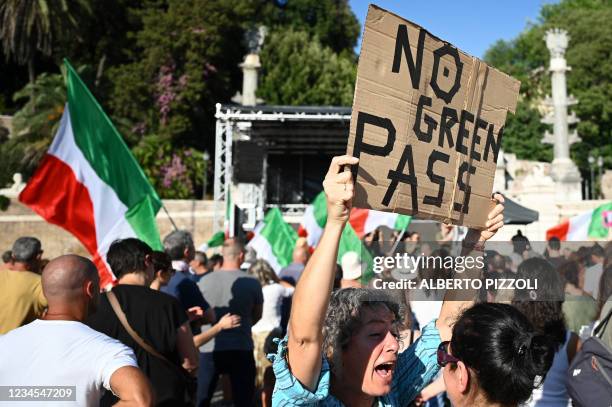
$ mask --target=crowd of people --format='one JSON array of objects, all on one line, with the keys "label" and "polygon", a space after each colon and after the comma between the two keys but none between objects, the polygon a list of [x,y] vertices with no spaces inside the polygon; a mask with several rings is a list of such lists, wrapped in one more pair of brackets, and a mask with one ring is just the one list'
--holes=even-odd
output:
[{"label": "crowd of people", "polygon": [[[111,291],[100,291],[98,272],[90,259],[70,254],[45,261],[40,240],[21,236],[3,256],[4,267],[0,274],[0,386],[74,386],[77,405],[210,406],[218,397],[236,406],[347,406],[351,407],[428,405],[479,406],[571,406],[570,366],[596,329],[608,350],[612,349],[612,328],[605,326],[612,309],[612,245],[591,244],[569,251],[556,238],[549,241],[544,253],[538,253],[521,233],[512,239],[513,253],[505,255],[486,244],[503,225],[503,196],[497,194],[484,230],[469,229],[455,255],[486,255],[486,270],[474,268],[461,273],[461,278],[498,277],[536,279],[542,284],[540,290],[470,290],[422,293],[424,298],[411,298],[410,293],[376,290],[363,279],[363,267],[357,253],[350,252],[338,259],[339,242],[351,208],[353,189],[351,174],[341,169],[357,163],[357,158],[342,156],[333,159],[324,182],[329,217],[315,252],[300,243],[296,245],[291,263],[277,274],[265,260],[246,259],[245,241],[228,237],[219,253],[211,256],[196,250],[191,233],[177,229],[163,239],[164,251],[156,251],[137,238],[113,241],[105,258],[117,281]],[[450,253],[451,228],[443,226],[435,243],[423,243],[414,231],[395,236],[401,250],[444,256]],[[416,274],[417,279],[458,277],[452,269],[422,267]],[[375,252],[383,234],[378,230],[364,237],[364,244]],[[391,280],[403,277],[389,268],[380,277]],[[599,405],[612,405],[612,394]]]}]

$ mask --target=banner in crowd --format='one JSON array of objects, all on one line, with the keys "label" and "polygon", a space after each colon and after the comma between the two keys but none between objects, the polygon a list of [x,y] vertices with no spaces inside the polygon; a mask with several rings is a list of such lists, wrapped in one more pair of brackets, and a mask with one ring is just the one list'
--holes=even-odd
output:
[{"label": "banner in crowd", "polygon": [[398,213],[460,225],[482,228],[492,204],[491,195],[497,158],[508,111],[514,112],[519,94],[520,82],[488,66],[478,59],[468,55],[416,25],[374,5],[370,5],[365,25],[358,68],[347,153],[361,159],[359,165],[352,168],[355,179],[355,207]]},{"label": "banner in crowd", "polygon": [[[372,269],[372,256],[361,240],[364,235],[374,231],[377,227],[384,226],[400,231],[405,231],[410,223],[412,217],[402,215],[371,210],[364,210],[352,208],[349,221],[344,230],[341,238],[338,256],[339,263],[346,252],[353,251],[357,253],[362,264],[363,275],[361,281],[365,284],[373,276]],[[308,245],[314,249],[318,244],[327,219],[326,197],[324,192],[320,192],[306,210],[298,231],[298,235],[307,239]]]},{"label": "banner in crowd", "polygon": [[585,212],[577,216],[573,217],[558,225],[546,231],[546,237],[548,241],[551,237],[556,237],[563,241],[586,241],[594,239],[604,239],[610,237],[610,226],[606,224],[606,220],[604,216],[607,212],[612,211],[612,202],[600,206],[590,211]]},{"label": "banner in crowd", "polygon": [[20,201],[31,208],[48,222],[60,226],[78,238],[92,256],[100,274],[101,288],[113,283],[114,277],[105,260],[106,253],[111,243],[118,238],[136,237],[148,243],[153,249],[161,251],[162,247],[155,219],[157,213],[161,206],[161,201],[119,133],[71,65],[65,60],[67,75],[67,101],[59,128],[49,149],[41,161],[38,168],[19,197]]},{"label": "banner in crowd", "polygon": [[[352,208],[350,215],[349,222],[356,234],[361,239],[365,235],[372,232],[378,227],[383,226],[399,231],[405,231],[411,221],[411,216],[402,215],[393,213],[364,209]],[[325,193],[321,192],[316,196],[311,205],[308,206],[306,210],[298,231],[299,236],[306,238],[310,247],[316,247],[321,236],[327,217],[327,213]]]},{"label": "banner in crowd", "polygon": [[380,226],[384,226],[399,231],[406,231],[411,221],[411,216],[402,215],[395,213],[385,212],[365,209],[353,208],[350,214],[349,222],[358,236],[360,238],[372,232]]},{"label": "banner in crowd", "polygon": [[272,207],[266,214],[263,221],[256,225],[253,238],[249,242],[247,246],[253,248],[256,252],[258,258],[266,260],[278,275],[282,268],[287,266],[291,263],[293,252],[298,236],[294,229],[284,220],[281,211],[276,207]]}]

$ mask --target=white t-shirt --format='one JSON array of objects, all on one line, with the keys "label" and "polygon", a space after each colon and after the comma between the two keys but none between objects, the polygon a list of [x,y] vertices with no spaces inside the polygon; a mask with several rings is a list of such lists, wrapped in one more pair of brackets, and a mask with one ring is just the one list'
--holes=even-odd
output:
[{"label": "white t-shirt", "polygon": [[294,287],[286,287],[278,283],[273,283],[262,287],[263,299],[264,299],[261,319],[252,327],[252,332],[268,332],[280,326],[281,318],[281,308],[283,299],[292,295],[294,291]]},{"label": "white t-shirt", "polygon": [[600,279],[603,273],[603,266],[600,262],[589,267],[585,270],[584,283],[584,291],[589,292],[596,301],[598,299]]},{"label": "white t-shirt", "polygon": [[56,406],[98,406],[103,392],[103,388],[110,390],[110,378],[115,371],[124,366],[138,366],[132,349],[118,341],[90,328],[82,323],[74,321],[44,320],[35,320],[0,337],[0,386],[76,386],[76,401],[66,402],[31,402],[17,401],[13,404],[2,402],[1,405],[14,405],[18,407],[24,407],[30,404],[38,406],[45,404]]}]

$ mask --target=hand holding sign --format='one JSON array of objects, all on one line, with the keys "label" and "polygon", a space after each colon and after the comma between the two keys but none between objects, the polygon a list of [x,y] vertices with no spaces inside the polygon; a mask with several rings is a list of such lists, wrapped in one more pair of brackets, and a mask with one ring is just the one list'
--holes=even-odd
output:
[{"label": "hand holding sign", "polygon": [[503,195],[496,193],[493,197],[492,201],[495,202],[495,206],[489,212],[487,216],[487,220],[485,223],[485,229],[481,230],[470,228],[462,243],[465,248],[472,249],[479,246],[493,237],[504,224],[504,216],[503,214],[505,201]]},{"label": "hand holding sign", "polygon": [[333,158],[323,183],[324,188],[327,200],[327,222],[344,224],[348,221],[354,193],[354,187],[352,177],[350,171],[344,171],[344,166],[358,164],[359,160],[351,156],[346,155]]},{"label": "hand holding sign", "polygon": [[362,159],[358,167],[353,167],[353,175],[356,181],[354,205],[358,207],[408,214],[416,217],[486,229],[486,216],[493,183],[493,178],[507,112],[515,110],[520,83],[430,34],[420,27],[371,4],[368,14],[363,37],[347,153]]}]

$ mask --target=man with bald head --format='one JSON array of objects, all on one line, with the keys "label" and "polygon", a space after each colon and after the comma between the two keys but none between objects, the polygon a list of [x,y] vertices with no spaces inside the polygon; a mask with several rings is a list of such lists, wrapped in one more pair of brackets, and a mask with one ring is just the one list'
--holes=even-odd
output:
[{"label": "man with bald head", "polygon": [[292,259],[292,263],[287,266],[281,270],[279,274],[279,278],[290,283],[295,286],[304,270],[306,264],[309,258],[309,251],[307,246],[298,245],[294,248]]},{"label": "man with bald head", "polygon": [[0,386],[72,386],[75,405],[98,406],[104,389],[112,390],[125,405],[148,406],[153,404],[152,390],[146,377],[138,368],[133,351],[122,343],[90,328],[81,322],[90,314],[95,311],[99,296],[99,277],[94,264],[86,258],[74,255],[65,255],[52,260],[45,268],[42,274],[42,289],[48,303],[48,309],[44,317],[12,331],[0,338]]},{"label": "man with bald head", "polygon": [[[208,406],[213,394],[219,374],[229,374],[235,406],[252,406],[255,389],[255,366],[251,328],[262,316],[263,295],[261,286],[257,279],[240,270],[240,266],[244,261],[245,252],[243,244],[235,239],[227,239],[222,248],[223,261],[221,269],[204,275],[197,284],[218,317],[229,313],[241,316],[241,327],[223,331],[212,340],[200,347],[200,369],[198,373],[198,406]],[[210,326],[204,326],[203,331],[210,329]]]}]

